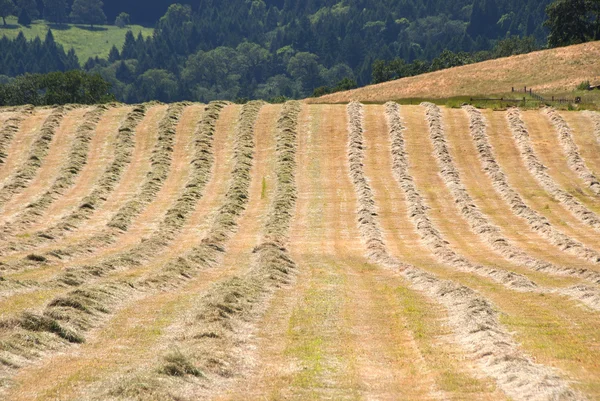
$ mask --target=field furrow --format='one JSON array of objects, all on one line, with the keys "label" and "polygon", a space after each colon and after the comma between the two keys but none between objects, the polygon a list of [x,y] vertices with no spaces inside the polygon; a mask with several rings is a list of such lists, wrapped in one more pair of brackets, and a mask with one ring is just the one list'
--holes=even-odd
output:
[{"label": "field furrow", "polygon": [[[527,167],[528,163],[535,160],[535,155],[531,155],[532,158],[520,156],[519,146],[527,147],[524,141],[519,145],[513,139],[508,120],[504,114],[487,111],[481,111],[486,125],[485,133],[496,162],[503,173],[508,186],[518,193],[522,200],[539,218],[546,219],[554,227],[548,232],[555,231],[563,234],[584,246],[595,250],[600,249],[597,232],[593,227],[586,223],[567,207],[567,204],[560,201],[551,190],[558,190],[556,184],[548,181],[543,185],[536,175],[544,174],[543,169],[535,172]],[[522,131],[516,136],[522,136]]]},{"label": "field furrow", "polygon": [[571,129],[571,137],[579,152],[582,160],[585,164],[596,177],[600,174],[600,157],[597,156],[600,151],[600,141],[597,140],[600,138],[600,118],[597,112],[587,111],[580,113],[574,113],[560,112],[561,117]]},{"label": "field furrow", "polygon": [[25,232],[30,235],[35,235],[36,232],[52,227],[81,204],[86,195],[92,192],[94,186],[98,184],[104,172],[113,159],[114,155],[114,150],[117,146],[116,141],[120,125],[133,108],[126,107],[111,107],[101,114],[98,121],[94,125],[94,129],[91,133],[88,146],[89,150],[84,163],[76,177],[74,177],[72,186],[66,189],[63,195],[52,203],[43,214],[30,223]]},{"label": "field furrow", "polygon": [[[174,194],[180,197],[170,206],[169,210],[162,212],[162,220],[151,236],[147,237],[136,246],[118,248],[113,252],[98,252],[94,257],[89,257],[83,265],[68,264],[67,272],[56,268],[39,269],[15,275],[9,275],[2,285],[6,288],[5,296],[10,294],[4,302],[7,312],[14,314],[19,311],[18,307],[27,299],[25,306],[32,307],[32,302],[39,303],[65,286],[79,286],[109,274],[116,270],[129,270],[144,265],[152,258],[167,260],[174,255],[166,256],[162,255],[178,237],[185,224],[196,228],[199,223],[197,215],[194,221],[193,210],[198,206],[201,216],[206,212],[201,205],[197,205],[198,200],[203,197],[205,187],[210,177],[215,157],[212,152],[214,138],[215,124],[223,104],[217,103],[208,107],[205,113],[194,107],[189,108],[190,112],[180,125],[179,136],[174,149],[175,155],[180,157],[178,149],[187,150],[188,158],[182,157],[177,163],[188,163],[193,170],[189,171],[181,166],[188,173],[182,178],[187,178],[185,182],[180,183],[181,191]],[[226,158],[222,155],[226,129],[222,129],[217,136],[216,142],[218,162],[227,165]],[[213,178],[218,181],[225,178],[223,170]],[[179,181],[180,176],[179,171],[173,171],[167,182],[174,176]],[[36,282],[28,281],[22,282],[23,279],[35,279]],[[15,282],[9,281],[16,278],[20,280]],[[192,222],[187,221],[192,214]],[[181,247],[175,251],[181,252]]]},{"label": "field furrow", "polygon": [[590,400],[600,398],[600,206],[593,188],[600,169],[600,113],[547,110],[481,110],[468,106],[455,109],[424,103],[418,106],[387,104],[323,104],[292,101],[276,105],[253,100],[242,105],[218,101],[204,105],[192,103],[7,108],[0,110],[0,399],[15,400],[129,401],[311,399],[360,400]]}]

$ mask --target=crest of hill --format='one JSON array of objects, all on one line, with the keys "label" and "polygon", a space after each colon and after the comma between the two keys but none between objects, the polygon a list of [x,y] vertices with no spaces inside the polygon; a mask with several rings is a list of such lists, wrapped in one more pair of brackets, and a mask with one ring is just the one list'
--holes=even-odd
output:
[{"label": "crest of hill", "polygon": [[396,80],[343,92],[336,93],[306,100],[310,103],[343,103],[355,100],[366,102],[384,102],[392,100],[416,98],[442,99],[461,96],[496,95],[510,92],[512,87],[518,88],[531,87],[538,93],[558,93],[571,92],[583,81],[588,80],[593,83],[600,83],[600,41],[541,51],[478,63]]}]

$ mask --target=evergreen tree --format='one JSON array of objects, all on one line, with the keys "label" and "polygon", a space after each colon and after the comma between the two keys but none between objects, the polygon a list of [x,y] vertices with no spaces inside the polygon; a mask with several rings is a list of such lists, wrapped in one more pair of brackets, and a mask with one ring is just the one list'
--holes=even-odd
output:
[{"label": "evergreen tree", "polygon": [[31,20],[34,20],[39,18],[40,14],[38,8],[38,6],[36,0],[17,0],[17,5],[18,7],[21,11],[19,15],[24,11],[25,11]]},{"label": "evergreen tree", "polygon": [[23,26],[28,26],[31,24],[32,20],[29,14],[26,9],[22,9],[19,11],[18,22],[19,24]]},{"label": "evergreen tree", "polygon": [[67,5],[66,0],[43,0],[44,8],[44,17],[47,21],[59,24],[63,24],[67,19]]},{"label": "evergreen tree", "polygon": [[7,26],[6,17],[13,15],[17,12],[17,9],[14,4],[12,0],[0,0],[0,17],[2,17],[4,25]]},{"label": "evergreen tree", "polygon": [[121,53],[121,58],[124,60],[137,58],[136,44],[136,40],[131,30],[126,32],[124,44]]},{"label": "evergreen tree", "polygon": [[78,23],[90,24],[91,28],[95,25],[105,24],[107,19],[102,8],[104,3],[100,0],[75,0],[73,3],[72,9],[70,17],[73,22]]},{"label": "evergreen tree", "polygon": [[109,53],[108,60],[110,63],[114,63],[114,62],[119,60],[120,59],[120,55],[118,49],[113,45]]}]

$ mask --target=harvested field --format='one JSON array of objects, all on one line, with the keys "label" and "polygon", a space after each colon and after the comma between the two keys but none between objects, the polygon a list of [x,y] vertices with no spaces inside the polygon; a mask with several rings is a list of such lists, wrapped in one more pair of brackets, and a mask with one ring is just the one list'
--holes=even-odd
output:
[{"label": "harvested field", "polygon": [[253,101],[242,106],[223,102],[40,108],[0,109],[0,398],[10,400],[257,400],[272,399],[399,400],[600,400],[600,203],[596,177],[600,176],[600,116],[590,112],[448,109],[425,103],[418,106],[309,104],[291,101],[279,106]]}]

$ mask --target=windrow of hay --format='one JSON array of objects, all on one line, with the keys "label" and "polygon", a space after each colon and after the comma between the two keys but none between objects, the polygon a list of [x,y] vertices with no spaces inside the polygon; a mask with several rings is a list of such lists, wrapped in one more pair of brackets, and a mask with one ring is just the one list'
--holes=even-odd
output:
[{"label": "windrow of hay", "polygon": [[9,235],[21,229],[29,223],[35,222],[36,218],[40,216],[54,201],[64,194],[67,189],[74,185],[75,179],[81,171],[87,162],[87,158],[89,150],[89,146],[94,134],[96,127],[105,111],[108,110],[108,106],[104,105],[94,107],[83,116],[83,121],[77,129],[74,140],[67,158],[67,162],[62,166],[58,176],[48,190],[36,200],[27,205],[26,209],[21,213],[12,221],[6,224],[2,229],[1,236],[3,240]]},{"label": "windrow of hay", "polygon": [[24,106],[18,110],[14,111],[19,114],[7,119],[4,123],[0,132],[0,164],[3,164],[5,159],[8,157],[8,148],[13,139],[15,135],[19,130],[21,124],[27,116],[31,114],[35,107],[28,105],[30,106]]},{"label": "windrow of hay", "polygon": [[[225,202],[220,209],[211,231],[223,234],[217,248],[204,244],[162,267],[151,275],[135,281],[128,279],[116,279],[76,289],[51,301],[41,313],[24,313],[20,316],[0,323],[0,365],[4,360],[8,375],[14,373],[14,368],[44,355],[34,350],[50,351],[70,343],[77,343],[85,341],[85,335],[91,328],[96,327],[129,299],[142,296],[148,291],[158,287],[173,287],[193,277],[196,271],[209,265],[211,260],[200,259],[210,250],[220,254],[223,250],[224,242],[235,229],[236,219],[243,211],[247,202],[253,154],[253,126],[263,102],[251,102],[243,107],[239,123],[234,153],[235,165]],[[212,137],[212,126],[206,128]],[[23,344],[23,338],[32,340]],[[32,326],[31,321],[40,322]]]},{"label": "windrow of hay", "polygon": [[584,113],[592,120],[594,127],[594,135],[598,144],[600,144],[600,113],[591,111],[585,111]]},{"label": "windrow of hay", "polygon": [[[294,261],[290,259],[287,249],[288,233],[296,201],[296,189],[295,180],[298,116],[301,108],[299,102],[293,101],[284,104],[277,125],[276,166],[277,177],[273,197],[263,226],[261,244],[254,248],[251,267],[246,273],[215,284],[200,301],[191,314],[192,318],[186,322],[181,334],[174,336],[169,351],[162,355],[162,364],[153,372],[133,375],[120,379],[101,399],[131,399],[142,400],[150,397],[154,399],[178,399],[188,394],[189,388],[198,384],[193,377],[203,379],[199,384],[204,386],[204,379],[211,380],[213,389],[218,379],[230,377],[240,373],[243,356],[239,349],[243,341],[244,326],[250,324],[258,318],[260,308],[267,303],[273,290],[290,281],[290,277],[296,269]],[[218,252],[213,248],[212,253]]]},{"label": "windrow of hay", "polygon": [[213,102],[206,108],[194,134],[195,153],[190,174],[184,190],[166,213],[157,230],[147,239],[127,251],[106,258],[95,264],[77,267],[71,267],[54,281],[60,285],[78,286],[104,276],[112,271],[141,265],[151,260],[153,256],[170,244],[184,225],[199,200],[203,195],[204,189],[210,178],[214,160],[212,149],[216,123],[226,102]]},{"label": "windrow of hay", "polygon": [[9,269],[16,270],[24,268],[40,262],[49,262],[53,259],[65,259],[84,253],[91,253],[98,248],[114,243],[117,237],[128,229],[133,219],[138,216],[149,203],[153,201],[169,174],[177,124],[186,104],[181,102],[169,106],[165,116],[159,124],[158,139],[151,156],[151,169],[147,174],[142,185],[133,198],[119,209],[111,219],[104,230],[81,242],[45,252],[41,255],[33,254],[40,260],[32,259],[31,255],[8,265]]},{"label": "windrow of hay", "polygon": [[522,217],[529,225],[532,229],[540,234],[562,250],[570,252],[580,257],[596,262],[600,261],[600,254],[593,250],[586,247],[579,242],[569,237],[553,227],[548,220],[526,205],[524,201],[518,193],[510,186],[504,173],[496,161],[494,153],[487,136],[486,125],[484,118],[480,111],[471,106],[465,106],[464,109],[468,114],[470,121],[470,132],[475,142],[478,152],[478,156],[484,170],[493,183],[494,187],[499,194],[510,206],[512,211],[518,216]]},{"label": "windrow of hay", "polygon": [[406,197],[409,216],[421,238],[429,248],[442,262],[466,272],[473,272],[492,279],[511,288],[522,291],[528,291],[537,288],[536,284],[524,276],[513,272],[475,264],[454,251],[431,221],[427,213],[428,207],[418,190],[408,170],[409,164],[403,136],[404,127],[399,114],[400,107],[397,103],[389,102],[384,105],[391,142],[392,166],[394,176]]},{"label": "windrow of hay", "polygon": [[583,398],[570,389],[567,383],[558,376],[554,370],[534,362],[524,354],[498,319],[498,314],[490,302],[471,289],[448,280],[442,280],[431,274],[409,265],[400,262],[389,255],[386,246],[383,242],[371,189],[364,175],[363,167],[364,151],[362,133],[360,104],[353,102],[348,105],[349,125],[349,153],[350,173],[358,199],[358,223],[361,234],[369,247],[367,251],[370,258],[377,263],[401,272],[413,288],[424,292],[445,306],[448,311],[450,323],[457,338],[486,374],[495,379],[500,389],[515,400],[546,400],[551,399],[578,400]]},{"label": "windrow of hay", "polygon": [[521,157],[524,161],[529,171],[546,191],[565,206],[574,216],[584,223],[596,229],[600,229],[600,219],[597,215],[582,204],[572,195],[562,189],[550,176],[546,171],[547,167],[543,165],[537,156],[532,146],[528,131],[524,122],[521,118],[521,111],[517,108],[512,108],[507,111],[507,118],[510,130],[518,148]]},{"label": "windrow of hay", "polygon": [[176,103],[169,106],[167,110],[166,115],[159,124],[157,144],[152,152],[151,160],[151,169],[147,174],[144,182],[141,188],[134,198],[122,207],[118,211],[108,224],[108,227],[116,228],[123,231],[127,230],[131,222],[156,196],[170,172],[177,125],[187,103]]},{"label": "windrow of hay", "polygon": [[548,117],[555,128],[561,145],[567,157],[567,162],[569,166],[590,188],[596,195],[600,195],[600,182],[596,176],[590,171],[581,157],[577,146],[573,139],[571,129],[567,123],[557,111],[555,108],[544,108],[544,114]]},{"label": "windrow of hay", "polygon": [[[554,228],[546,218],[542,216],[525,204],[519,193],[510,186],[504,173],[496,161],[493,149],[488,139],[485,119],[479,110],[471,106],[463,106],[469,118],[470,124],[470,133],[474,140],[482,168],[491,180],[496,191],[510,206],[515,215],[519,216],[526,220],[532,229],[540,234],[562,250],[566,250],[578,256],[595,261],[594,256],[600,257],[595,251],[588,248],[564,234]],[[545,262],[534,265],[534,270],[543,271],[555,274],[574,276],[590,280],[596,283],[600,283],[600,274],[583,268],[575,269],[558,266]],[[585,286],[578,286],[579,291],[558,291],[575,298],[596,309],[600,306],[598,290]]]},{"label": "windrow of hay", "polygon": [[55,132],[64,116],[71,106],[59,106],[52,111],[43,124],[36,139],[32,145],[27,159],[23,165],[10,177],[8,181],[0,190],[0,207],[2,206],[15,195],[21,192],[30,182],[35,177],[45,158],[48,152],[51,141],[52,142]]},{"label": "windrow of hay", "polygon": [[[132,159],[135,140],[136,128],[145,116],[148,105],[136,105],[127,115],[120,124],[114,147],[114,156],[111,162],[105,169],[91,192],[82,200],[80,205],[72,212],[63,217],[57,224],[34,234],[27,240],[12,241],[0,249],[0,254],[5,254],[11,251],[24,251],[41,245],[46,242],[56,240],[68,233],[73,231],[91,217],[106,201],[115,188]],[[30,261],[22,261],[12,268],[18,269],[22,264],[29,265]]]},{"label": "windrow of hay", "polygon": [[[435,157],[439,165],[441,176],[455,200],[457,208],[462,213],[474,232],[484,238],[490,246],[506,258],[533,270],[564,275],[573,275],[596,282],[600,277],[598,273],[586,270],[579,273],[579,269],[572,269],[555,265],[532,257],[506,239],[501,233],[500,229],[491,223],[487,217],[478,208],[462,183],[459,173],[449,152],[439,107],[430,103],[422,103],[426,110],[426,116],[429,127],[430,137],[435,149]],[[478,127],[471,122],[471,133],[478,142],[477,147],[480,160],[485,161],[487,168],[491,168],[493,172],[491,176],[495,188],[499,190],[502,196],[507,196],[511,203],[520,199],[517,194],[507,192],[510,188],[507,184],[504,176],[496,163],[488,143],[485,134],[485,125],[482,121]]]}]

